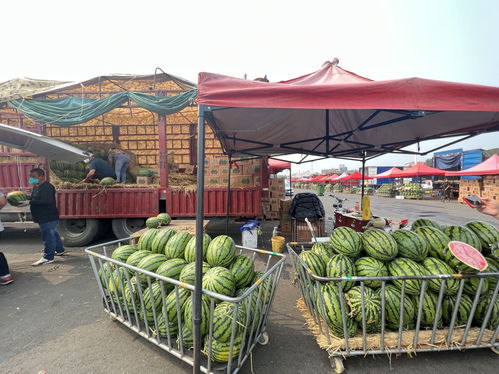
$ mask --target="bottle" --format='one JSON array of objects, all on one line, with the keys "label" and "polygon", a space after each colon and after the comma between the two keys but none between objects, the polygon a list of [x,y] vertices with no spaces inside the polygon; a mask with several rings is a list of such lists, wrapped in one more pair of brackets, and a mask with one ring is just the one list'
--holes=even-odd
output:
[{"label": "bottle", "polygon": [[360,212],[360,208],[359,203],[357,200],[354,204],[354,210],[357,214],[358,213]]}]

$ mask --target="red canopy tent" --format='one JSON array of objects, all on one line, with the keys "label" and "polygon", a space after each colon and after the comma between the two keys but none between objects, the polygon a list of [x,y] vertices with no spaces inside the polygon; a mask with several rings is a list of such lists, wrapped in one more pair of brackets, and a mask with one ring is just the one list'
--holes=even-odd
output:
[{"label": "red canopy tent", "polygon": [[356,171],[356,172],[338,179],[338,181],[343,181],[358,180],[362,180],[362,179],[366,180],[371,179],[375,179],[372,177],[370,177],[362,174]]},{"label": "red canopy tent", "polygon": [[291,178],[290,181],[293,182],[300,182],[301,180],[297,178]]},{"label": "red canopy tent", "polygon": [[374,178],[397,178],[399,173],[400,173],[403,171],[395,167],[381,173],[374,176],[372,177]]},{"label": "red canopy tent", "polygon": [[447,173],[443,170],[439,169],[428,166],[421,162],[415,165],[408,168],[404,170],[397,174],[397,178],[414,177],[438,175],[444,175]]},{"label": "red canopy tent", "polygon": [[481,163],[468,169],[455,172],[446,172],[445,175],[448,176],[458,176],[481,175],[499,175],[499,155],[495,154],[489,158]]},{"label": "red canopy tent", "polygon": [[338,175],[336,174],[332,174],[334,175],[329,175],[326,180],[326,181],[333,182],[334,182],[337,177],[338,179]]},{"label": "red canopy tent", "polygon": [[273,174],[275,174],[287,169],[291,169],[291,163],[287,161],[277,160],[278,159],[269,158],[268,162],[269,166],[269,172]]}]

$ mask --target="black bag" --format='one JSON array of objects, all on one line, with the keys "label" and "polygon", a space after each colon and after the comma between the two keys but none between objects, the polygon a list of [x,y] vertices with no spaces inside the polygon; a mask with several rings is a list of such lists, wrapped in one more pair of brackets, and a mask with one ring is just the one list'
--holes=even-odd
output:
[{"label": "black bag", "polygon": [[294,218],[321,218],[325,217],[325,212],[324,207],[321,201],[316,194],[310,193],[298,193],[293,199],[291,207],[288,213]]}]

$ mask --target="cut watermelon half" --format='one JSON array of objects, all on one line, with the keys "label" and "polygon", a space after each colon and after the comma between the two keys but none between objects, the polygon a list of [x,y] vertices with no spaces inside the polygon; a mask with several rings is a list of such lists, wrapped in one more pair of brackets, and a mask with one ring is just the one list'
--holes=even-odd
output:
[{"label": "cut watermelon half", "polygon": [[458,260],[467,266],[478,271],[482,271],[487,268],[488,264],[485,258],[477,249],[466,243],[458,241],[451,241],[447,244],[453,256]]}]

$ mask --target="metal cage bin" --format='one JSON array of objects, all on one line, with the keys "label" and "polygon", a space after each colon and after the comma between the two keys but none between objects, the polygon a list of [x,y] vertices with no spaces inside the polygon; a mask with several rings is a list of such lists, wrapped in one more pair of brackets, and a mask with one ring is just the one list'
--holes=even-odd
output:
[{"label": "metal cage bin", "polygon": [[[89,257],[103,300],[105,312],[144,338],[187,363],[193,365],[191,350],[193,344],[192,329],[193,324],[192,301],[194,286],[129,265],[111,258],[112,251],[121,244],[128,244],[130,237],[90,247],[85,250]],[[201,328],[203,337],[203,357],[201,371],[205,373],[219,372],[234,373],[239,371],[257,343],[264,344],[268,343],[268,335],[265,331],[274,296],[285,260],[282,254],[236,246],[237,251],[250,257],[255,265],[255,271],[261,270],[256,280],[236,297],[229,297],[203,289],[202,316]]]},{"label": "metal cage bin", "polygon": [[[499,325],[499,273],[437,275],[416,277],[403,276],[326,278],[315,276],[299,256],[300,251],[311,249],[312,243],[288,243],[287,247],[293,262],[302,296],[297,305],[303,314],[320,347],[327,351],[333,367],[338,374],[344,371],[342,359],[351,356],[374,354],[390,354],[471,349],[476,348],[490,348],[497,354]],[[451,281],[454,292],[447,294]],[[373,307],[374,299],[378,307]],[[395,280],[397,287],[392,284]]]}]

